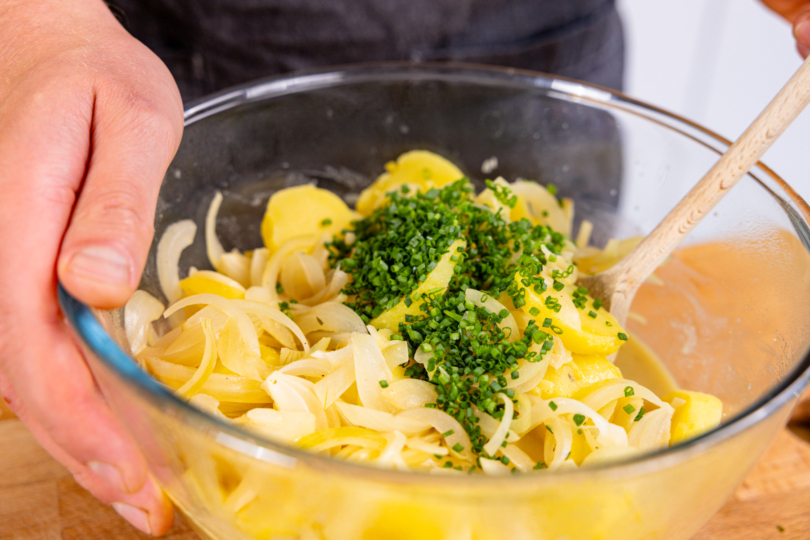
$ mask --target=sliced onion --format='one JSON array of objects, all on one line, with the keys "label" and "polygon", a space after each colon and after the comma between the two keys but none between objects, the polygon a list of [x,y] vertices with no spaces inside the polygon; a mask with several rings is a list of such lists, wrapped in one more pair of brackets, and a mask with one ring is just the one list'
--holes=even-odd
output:
[{"label": "sliced onion", "polygon": [[424,421],[372,409],[365,407],[350,404],[340,401],[336,401],[335,404],[339,412],[348,423],[356,426],[369,428],[381,432],[399,431],[409,436],[417,435],[431,429],[431,425]]},{"label": "sliced onion", "polygon": [[342,333],[367,333],[366,325],[357,313],[346,305],[335,302],[325,302],[309,309],[302,314],[295,316],[295,321],[306,335],[318,331]]},{"label": "sliced onion", "polygon": [[380,385],[380,381],[385,381],[390,385],[393,380],[393,376],[385,361],[382,353],[373,338],[369,334],[359,333],[352,333],[351,340],[353,351],[357,388],[361,403],[365,406],[387,412],[393,412],[397,411],[382,396],[383,389]]},{"label": "sliced onion", "polygon": [[269,258],[263,272],[261,282],[262,286],[269,290],[275,301],[279,300],[276,290],[279,274],[283,262],[285,258],[296,251],[309,250],[316,240],[315,237],[297,237],[283,243]]},{"label": "sliced onion", "polygon": [[269,257],[269,250],[266,248],[258,248],[253,251],[253,255],[250,262],[250,285],[258,287],[262,286],[262,276]]},{"label": "sliced onion", "polygon": [[548,359],[549,363],[554,369],[559,370],[564,365],[573,361],[572,353],[565,348],[559,336],[553,334],[552,338],[554,343],[551,350],[547,353],[546,358]]},{"label": "sliced onion", "polygon": [[207,255],[211,264],[215,269],[219,269],[220,265],[220,259],[225,252],[216,234],[216,220],[223,198],[221,192],[217,191],[211,202],[207,213],[205,231]]},{"label": "sliced onion", "polygon": [[442,434],[450,432],[453,433],[444,438],[447,446],[452,449],[456,444],[460,444],[462,448],[461,452],[452,451],[464,459],[472,460],[473,456],[471,450],[471,442],[466,432],[460,423],[454,418],[441,410],[423,407],[408,410],[401,412],[398,416],[411,418],[425,422],[429,424],[438,432]]},{"label": "sliced onion", "polygon": [[421,437],[411,437],[406,442],[406,446],[415,450],[428,454],[445,456],[449,454],[448,448],[435,443],[429,442]]},{"label": "sliced onion", "polygon": [[335,427],[339,427],[342,425],[340,417],[336,407],[332,403],[332,405],[324,409],[327,417],[327,421],[330,428]]},{"label": "sliced onion", "polygon": [[280,411],[266,408],[255,408],[235,420],[236,423],[252,431],[272,439],[278,440],[282,442],[291,443],[300,438],[316,432],[316,416],[309,412]]},{"label": "sliced onion", "polygon": [[273,399],[275,408],[280,411],[307,412],[314,413],[316,420],[316,429],[320,430],[328,427],[325,411],[312,390],[312,384],[305,380],[276,371],[269,376],[261,386]]},{"label": "sliced onion", "polygon": [[435,385],[427,381],[416,379],[407,378],[391,383],[388,387],[382,391],[382,396],[394,407],[398,410],[404,410],[424,407],[426,404],[435,403],[438,395],[435,389]]},{"label": "sliced onion", "polygon": [[333,371],[333,367],[327,360],[309,359],[302,359],[286,365],[279,369],[278,372],[301,377],[323,377],[329,374]]},{"label": "sliced onion", "polygon": [[335,299],[348,282],[350,275],[337,268],[329,272],[328,284],[312,297],[299,301],[303,304],[311,306]]},{"label": "sliced onion", "polygon": [[[480,410],[477,406],[473,405],[473,410],[475,414],[479,419],[478,425],[481,429],[481,433],[485,435],[488,439],[493,437],[500,425],[500,421],[485,412]],[[520,437],[510,429],[507,433],[506,440],[513,442],[519,440]]]},{"label": "sliced onion", "polygon": [[610,463],[627,459],[639,453],[639,450],[631,446],[605,446],[594,450],[586,457],[581,464],[582,467]]},{"label": "sliced onion", "polygon": [[158,277],[161,288],[169,303],[177,301],[183,294],[179,284],[179,262],[182,251],[193,243],[197,228],[195,223],[191,220],[184,220],[173,224],[167,228],[158,244],[156,257]]},{"label": "sliced onion", "polygon": [[247,289],[251,284],[250,271],[251,260],[239,251],[235,249],[232,251],[224,254],[220,257],[218,270],[223,274],[229,277]]},{"label": "sliced onion", "polygon": [[210,395],[199,393],[190,398],[188,403],[193,406],[221,420],[229,420],[219,409],[219,401]]},{"label": "sliced onion", "polygon": [[643,451],[651,450],[668,446],[670,438],[671,421],[674,411],[671,407],[666,408],[660,408],[646,413],[642,418],[631,427],[628,435],[629,439],[629,445]]},{"label": "sliced onion", "polygon": [[465,293],[465,299],[478,307],[484,307],[492,313],[498,314],[505,309],[508,314],[498,325],[500,329],[504,331],[507,336],[508,341],[513,342],[521,338],[516,321],[514,317],[503,304],[488,294],[468,287]]},{"label": "sliced onion", "polygon": [[[253,404],[267,403],[272,400],[265,391],[261,389],[258,381],[238,376],[212,373],[200,392],[207,394],[222,402]],[[172,388],[179,388],[194,375],[195,369],[185,366],[163,361],[157,358],[145,357],[146,366],[149,372],[155,376],[158,380]]]},{"label": "sliced onion", "polygon": [[527,454],[514,444],[507,444],[506,447],[500,448],[500,452],[507,457],[514,466],[521,472],[530,472],[536,464]]},{"label": "sliced onion", "polygon": [[402,453],[407,439],[405,435],[399,431],[395,430],[391,434],[387,434],[391,439],[375,461],[378,466],[389,468],[394,468],[405,471],[410,470],[402,457]]},{"label": "sliced onion", "polygon": [[324,442],[310,448],[311,452],[322,452],[337,447],[350,445],[370,449],[382,449],[387,442],[383,437],[366,437],[356,436],[354,437],[349,436],[345,437],[337,437],[328,439]]},{"label": "sliced onion", "polygon": [[501,476],[510,474],[511,470],[508,466],[504,465],[500,460],[481,457],[479,460],[480,465],[484,474],[495,476]]},{"label": "sliced onion", "polygon": [[284,347],[289,349],[296,348],[296,343],[295,338],[292,332],[286,327],[267,317],[259,316],[261,327],[273,341],[276,348]]},{"label": "sliced onion", "polygon": [[350,358],[347,362],[319,381],[314,386],[314,391],[319,401],[325,409],[329,407],[355,382],[355,368],[353,359]]},{"label": "sliced onion", "polygon": [[278,309],[278,301],[274,296],[269,293],[271,292],[263,287],[254,285],[245,290],[245,299],[262,303],[274,309]]},{"label": "sliced onion", "polygon": [[318,262],[322,269],[327,270],[329,266],[329,261],[330,251],[325,245],[333,240],[334,235],[325,232],[312,250],[312,257]]},{"label": "sliced onion", "polygon": [[375,340],[379,348],[383,351],[388,347],[391,343],[389,339],[393,332],[389,329],[377,330],[374,326],[370,325],[365,325],[368,332]]},{"label": "sliced onion", "polygon": [[[525,433],[530,430],[532,419],[532,403],[526,395],[520,392],[516,391],[514,395],[515,397],[516,405],[514,418],[510,426],[511,430],[520,435]],[[510,442],[515,442],[507,436],[506,440]]]},{"label": "sliced onion", "polygon": [[350,346],[346,346],[334,351],[328,352],[324,350],[315,351],[311,353],[312,358],[327,360],[332,366],[336,368],[341,366],[352,357],[353,351]]},{"label": "sliced onion", "polygon": [[160,318],[164,310],[163,304],[146,291],[136,290],[126,304],[124,312],[125,318],[125,330],[131,353],[136,356],[147,346],[150,336],[154,337],[155,333],[151,323]]},{"label": "sliced onion", "polygon": [[397,368],[404,365],[409,361],[408,352],[408,346],[406,342],[402,341],[396,341],[394,342],[388,342],[389,344],[382,352],[388,366],[392,371]]},{"label": "sliced onion", "polygon": [[567,458],[571,451],[573,440],[573,435],[569,423],[563,421],[557,416],[548,419],[546,424],[551,430],[545,434],[544,451],[544,458],[550,470],[557,470]]},{"label": "sliced onion", "polygon": [[225,368],[238,375],[261,381],[269,375],[270,369],[261,358],[255,358],[245,353],[245,348],[235,319],[229,319],[220,332],[217,342],[220,362]]},{"label": "sliced onion", "polygon": [[497,429],[491,438],[483,447],[484,451],[490,456],[494,456],[504,441],[514,416],[514,406],[511,399],[501,392],[495,395],[501,398],[504,404],[504,414]]},{"label": "sliced onion", "polygon": [[234,300],[233,303],[245,313],[253,314],[260,317],[266,317],[287,328],[298,338],[303,348],[308,350],[309,346],[309,342],[297,324],[279,310],[258,302],[249,300]]},{"label": "sliced onion", "polygon": [[324,272],[317,260],[310,255],[300,252],[291,253],[282,263],[280,274],[280,281],[286,296],[299,300],[312,297],[326,287],[326,283]]},{"label": "sliced onion", "polygon": [[201,391],[213,371],[217,358],[216,338],[210,324],[210,320],[206,319],[201,322],[205,336],[205,348],[201,363],[191,378],[177,390],[178,394],[186,398],[190,398]]},{"label": "sliced onion", "polygon": [[167,317],[181,309],[187,306],[205,304],[215,307],[224,313],[235,319],[248,354],[257,358],[260,357],[260,351],[257,334],[252,322],[241,306],[249,302],[244,300],[229,300],[214,294],[204,293],[182,299],[166,309],[163,316]]},{"label": "sliced onion", "polygon": [[615,379],[612,383],[603,384],[582,398],[582,403],[595,410],[601,409],[614,400],[625,397],[625,389],[629,387],[633,389],[634,395],[642,398],[660,408],[672,408],[669,404],[664,402],[648,389],[633,381],[622,379]]},{"label": "sliced onion", "polygon": [[593,223],[588,220],[583,220],[580,225],[580,227],[576,239],[576,243],[579,249],[585,248],[588,244],[590,240],[593,229]]},{"label": "sliced onion", "polygon": [[[621,427],[611,424],[598,413],[580,401],[568,398],[555,398],[548,400],[535,400],[532,409],[532,416],[531,429],[542,424],[548,424],[549,420],[565,414],[581,414],[592,421],[600,433],[597,438],[602,444],[619,445],[627,446],[627,434]],[[552,400],[557,408],[552,409],[549,404]]]}]

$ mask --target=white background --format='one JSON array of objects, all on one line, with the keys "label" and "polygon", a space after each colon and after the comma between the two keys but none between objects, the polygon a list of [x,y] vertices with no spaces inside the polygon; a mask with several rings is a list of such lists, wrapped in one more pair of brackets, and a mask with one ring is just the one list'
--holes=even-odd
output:
[{"label": "white background", "polygon": [[[627,47],[625,90],[631,96],[685,116],[730,139],[739,136],[801,64],[789,24],[755,0],[618,0],[625,27]],[[810,199],[810,108],[804,112],[763,157],[763,162],[784,178],[804,199]]]}]

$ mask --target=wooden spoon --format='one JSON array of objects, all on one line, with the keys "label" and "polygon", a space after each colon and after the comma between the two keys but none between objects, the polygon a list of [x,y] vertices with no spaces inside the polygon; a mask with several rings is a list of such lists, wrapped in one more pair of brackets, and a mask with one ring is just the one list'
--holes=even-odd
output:
[{"label": "wooden spoon", "polygon": [[810,101],[810,56],[737,141],[733,143],[712,168],[690,191],[649,235],[645,238],[622,260],[610,269],[593,276],[580,276],[578,283],[589,289],[591,295],[602,300],[611,313],[623,325],[636,291],[644,281],[665,259],[683,239],[723,197],[750,169],[799,114]]}]

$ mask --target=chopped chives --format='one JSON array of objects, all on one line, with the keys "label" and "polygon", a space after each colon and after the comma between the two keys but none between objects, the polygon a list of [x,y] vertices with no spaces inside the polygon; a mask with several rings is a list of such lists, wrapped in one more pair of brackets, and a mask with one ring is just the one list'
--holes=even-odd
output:
[{"label": "chopped chives", "polygon": [[580,414],[576,414],[572,417],[574,421],[577,426],[580,426],[585,422],[586,418],[584,415]]},{"label": "chopped chives", "polygon": [[548,404],[552,411],[556,411],[558,407],[556,403],[553,401],[549,401]]},{"label": "chopped chives", "polygon": [[387,388],[389,387],[389,383],[384,379],[379,381],[379,385],[383,388]]},{"label": "chopped chives", "polygon": [[632,404],[628,404],[624,406],[623,409],[628,415],[632,414],[636,410],[634,406]]}]

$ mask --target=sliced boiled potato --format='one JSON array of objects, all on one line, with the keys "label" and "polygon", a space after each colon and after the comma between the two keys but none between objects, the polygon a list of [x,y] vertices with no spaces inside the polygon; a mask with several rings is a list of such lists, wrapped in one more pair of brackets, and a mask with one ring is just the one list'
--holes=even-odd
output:
[{"label": "sliced boiled potato", "polygon": [[549,192],[547,188],[534,182],[519,180],[510,185],[510,189],[518,197],[517,202],[511,211],[511,218],[513,222],[524,218],[536,225],[545,225],[557,232],[570,236],[572,225],[572,211],[568,211],[561,206],[556,197]]},{"label": "sliced boiled potato", "polygon": [[214,271],[203,270],[195,273],[191,276],[180,281],[180,286],[183,292],[186,297],[195,295],[208,293],[217,295],[229,299],[243,299],[245,295],[245,288],[238,282],[224,275]]},{"label": "sliced boiled potato", "polygon": [[364,216],[370,215],[382,202],[385,198],[386,194],[401,186],[406,184],[420,191],[426,191],[432,188],[438,188],[466,177],[453,163],[434,153],[423,150],[413,150],[400,155],[397,160],[386,163],[386,172],[379,176],[374,183],[360,194],[356,207],[357,212]]},{"label": "sliced boiled potato", "polygon": [[[389,329],[395,332],[398,331],[400,322],[404,322],[406,315],[418,316],[422,314],[420,307],[422,295],[432,290],[439,289],[446,289],[454,273],[455,267],[462,255],[458,250],[466,248],[466,242],[460,239],[453,242],[446,253],[441,257],[437,265],[428,275],[425,281],[410,295],[411,302],[408,306],[404,299],[387,311],[370,321],[371,325],[378,329]],[[456,261],[451,260],[455,254]]]},{"label": "sliced boiled potato", "polygon": [[719,426],[722,416],[722,403],[718,398],[708,394],[684,390],[676,390],[663,397],[663,401],[672,405],[675,409],[672,421],[670,444],[675,444],[697,436]]},{"label": "sliced boiled potato", "polygon": [[[553,331],[558,334],[566,349],[574,353],[594,355],[610,355],[617,351],[623,342],[617,334],[625,332],[615,318],[604,308],[593,309],[593,298],[588,295],[585,308],[579,309],[574,306],[568,287],[558,292],[550,288],[542,293],[535,292],[533,287],[525,287],[521,281],[523,277],[517,272],[515,279],[519,286],[525,290],[525,305],[520,308],[535,319],[539,326],[547,317],[552,320]],[[560,311],[556,312],[545,304],[548,297],[553,297],[561,307]],[[595,314],[595,318],[589,316],[591,312]]]},{"label": "sliced boiled potato", "polygon": [[304,185],[285,189],[274,194],[270,199],[261,226],[261,232],[265,245],[272,254],[285,242],[296,237],[309,236],[336,235],[358,217],[345,203],[342,199],[330,191],[310,185]]},{"label": "sliced boiled potato", "polygon": [[[506,204],[498,199],[494,191],[489,188],[487,188],[474,198],[476,203],[487,206],[492,209],[493,213],[500,213],[500,215],[505,221],[510,222],[511,220],[511,208]],[[495,184],[511,190],[511,185],[501,177],[499,177],[493,181]]]},{"label": "sliced boiled potato", "polygon": [[[580,271],[589,275],[594,275],[604,271],[615,265],[632,251],[641,241],[645,237],[641,236],[620,240],[611,239],[602,251],[595,248],[588,248],[584,256],[575,256],[574,259]],[[586,246],[578,246],[583,249]]]},{"label": "sliced boiled potato", "polygon": [[538,385],[544,399],[551,399],[555,397],[571,397],[579,399],[586,394],[596,385],[607,379],[621,378],[621,371],[604,356],[596,356],[573,354],[573,361],[565,364],[558,369],[549,366],[543,381]]}]

